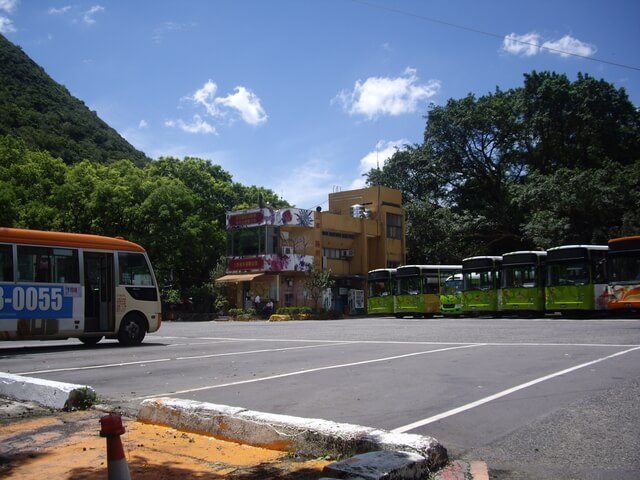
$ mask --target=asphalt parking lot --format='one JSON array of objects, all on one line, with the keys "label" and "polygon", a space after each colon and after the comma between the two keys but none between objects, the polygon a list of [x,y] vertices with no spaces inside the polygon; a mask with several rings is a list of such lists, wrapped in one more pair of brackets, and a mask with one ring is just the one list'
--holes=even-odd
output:
[{"label": "asphalt parking lot", "polygon": [[354,318],[338,321],[165,323],[159,332],[148,336],[140,348],[124,348],[110,341],[89,349],[77,341],[0,343],[0,371],[92,386],[100,396],[115,404],[132,407],[144,399],[165,396],[236,406],[264,412],[324,419],[434,437],[450,450],[450,457],[486,460],[493,478],[636,478],[640,467],[640,360],[640,319],[499,319],[481,318],[469,319]]}]

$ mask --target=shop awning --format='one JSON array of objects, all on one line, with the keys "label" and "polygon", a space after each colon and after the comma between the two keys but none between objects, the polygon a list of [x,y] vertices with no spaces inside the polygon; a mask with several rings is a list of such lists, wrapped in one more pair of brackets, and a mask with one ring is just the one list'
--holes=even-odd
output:
[{"label": "shop awning", "polygon": [[264,273],[247,273],[243,274],[231,274],[223,276],[215,280],[216,283],[229,283],[248,282],[253,280],[264,275]]}]

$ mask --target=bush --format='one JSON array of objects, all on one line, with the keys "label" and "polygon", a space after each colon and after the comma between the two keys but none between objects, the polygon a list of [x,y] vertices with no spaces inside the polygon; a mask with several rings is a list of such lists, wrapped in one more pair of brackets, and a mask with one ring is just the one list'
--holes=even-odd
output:
[{"label": "bush", "polygon": [[309,307],[282,307],[278,308],[276,313],[279,315],[287,315],[294,319],[299,319],[303,317],[312,313],[312,309]]},{"label": "bush", "polygon": [[238,308],[231,308],[228,312],[230,316],[234,318],[243,317],[247,317],[256,316],[257,314],[256,310],[253,308],[246,309]]}]

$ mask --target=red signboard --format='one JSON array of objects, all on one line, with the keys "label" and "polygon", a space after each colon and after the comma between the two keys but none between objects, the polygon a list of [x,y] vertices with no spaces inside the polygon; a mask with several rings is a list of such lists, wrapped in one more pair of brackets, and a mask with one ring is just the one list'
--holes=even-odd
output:
[{"label": "red signboard", "polygon": [[229,215],[228,219],[228,223],[230,227],[235,227],[260,224],[264,220],[264,216],[262,211],[255,211],[253,212],[249,212]]},{"label": "red signboard", "polygon": [[229,271],[262,271],[264,267],[264,262],[262,257],[250,257],[252,258],[229,259],[227,269]]}]

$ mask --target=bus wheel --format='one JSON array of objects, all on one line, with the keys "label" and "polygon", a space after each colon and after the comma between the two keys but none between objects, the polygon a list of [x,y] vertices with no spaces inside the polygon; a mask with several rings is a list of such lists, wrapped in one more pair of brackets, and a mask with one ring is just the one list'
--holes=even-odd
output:
[{"label": "bus wheel", "polygon": [[146,334],[144,321],[137,315],[128,315],[122,320],[118,334],[118,339],[121,344],[127,346],[135,346],[141,344]]},{"label": "bus wheel", "polygon": [[82,343],[86,345],[93,346],[97,344],[103,337],[101,336],[82,336],[84,337],[79,337],[79,339]]}]

